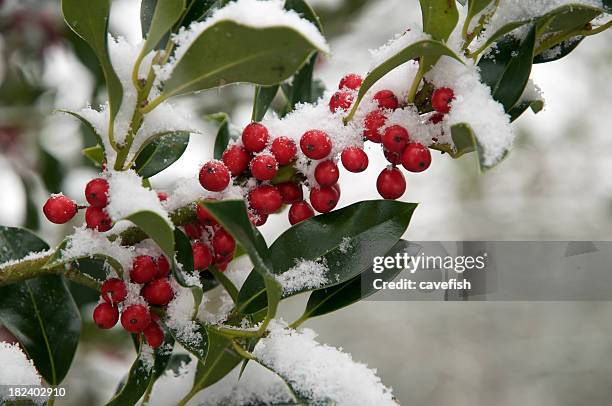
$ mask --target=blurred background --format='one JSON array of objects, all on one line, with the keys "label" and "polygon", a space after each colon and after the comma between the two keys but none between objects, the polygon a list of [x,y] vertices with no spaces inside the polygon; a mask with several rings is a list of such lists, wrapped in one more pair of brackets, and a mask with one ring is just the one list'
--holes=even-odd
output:
[{"label": "blurred background", "polygon": [[[320,341],[342,347],[356,359],[376,368],[384,383],[391,387],[403,405],[608,405],[612,403],[612,302],[467,303],[463,302],[384,302],[368,301],[305,324],[319,333]],[[408,175],[408,189],[402,200],[420,203],[405,238],[416,240],[612,240],[612,59],[612,31],[585,40],[575,51],[561,61],[535,66],[531,78],[543,89],[546,109],[537,115],[528,112],[515,123],[516,147],[501,165],[484,175],[479,173],[472,155],[456,160],[435,153],[431,168],[425,173]],[[0,8],[0,224],[28,227],[54,245],[83,219],[77,219],[65,226],[52,225],[42,216],[41,207],[49,193],[61,192],[82,202],[84,184],[98,172],[80,153],[82,147],[94,144],[93,137],[78,122],[52,111],[57,108],[77,109],[105,101],[102,74],[91,51],[63,25],[58,0],[2,0]],[[417,2],[398,0],[310,0],[322,20],[333,54],[319,62],[316,74],[328,87],[335,87],[341,75],[351,72],[365,74],[369,67],[369,49],[377,48],[393,35],[408,29],[404,16],[414,12]],[[98,331],[90,321],[91,308],[98,296],[74,287],[75,298],[83,308],[84,336],[73,368],[65,382],[71,396],[60,405],[100,404],[108,398],[131,364],[134,354],[125,334]],[[197,111],[203,134],[193,136],[186,154],[166,171],[152,178],[153,187],[170,191],[183,177],[194,177],[200,164],[211,157],[217,124],[204,120],[205,115],[221,111],[229,113],[233,124],[239,129],[250,120],[253,87],[234,86],[179,100]],[[342,193],[341,205],[378,197],[374,180],[386,163],[381,153],[372,149],[370,166],[363,175],[341,173]],[[136,42],[140,37],[139,0],[114,0],[110,24],[111,32]],[[269,242],[290,225],[284,214],[274,217],[261,229]],[[289,299],[282,313],[288,321],[296,317],[303,308],[306,296]],[[249,269],[249,264],[240,259],[232,268]]]}]

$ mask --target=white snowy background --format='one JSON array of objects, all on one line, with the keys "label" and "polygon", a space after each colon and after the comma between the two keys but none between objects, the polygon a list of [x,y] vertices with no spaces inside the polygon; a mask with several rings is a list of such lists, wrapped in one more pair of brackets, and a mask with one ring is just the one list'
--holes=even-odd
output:
[{"label": "white snowy background", "polygon": [[[544,405],[609,404],[611,399],[612,303],[506,303],[362,302],[347,309],[304,323],[319,333],[318,341],[339,347],[376,370],[384,383],[392,388],[403,405]],[[612,238],[612,91],[610,80],[612,73],[612,31],[584,41],[571,55],[558,62],[535,66],[531,77],[543,90],[547,108],[536,116],[529,111],[514,124],[518,135],[513,152],[500,166],[484,175],[479,174],[472,156],[468,155],[456,161],[436,154],[428,172],[407,175],[408,190],[401,200],[420,203],[405,238],[416,240],[569,240],[608,240]],[[369,66],[369,52],[406,27],[405,16],[415,12],[415,2],[399,0],[372,0],[356,14],[346,16],[342,34],[331,38],[332,57],[321,62],[317,74],[331,88],[345,72],[365,73]],[[65,384],[77,394],[96,381],[94,397],[107,398],[131,364],[133,356],[127,348],[124,354],[110,356],[102,351],[82,347]],[[86,104],[92,81],[87,71],[65,49],[49,49],[45,81],[58,89],[55,106],[78,109]],[[152,179],[154,187],[170,188],[177,177],[192,177],[201,163],[210,158],[215,128],[206,127],[204,135],[194,136],[186,154],[170,169]],[[4,194],[0,202],[0,225],[19,225],[24,217],[24,198],[21,183],[11,172],[6,157],[0,156],[0,189]],[[341,205],[378,197],[374,179],[386,163],[378,150],[370,155],[370,167],[362,174],[341,173],[342,194]],[[55,116],[48,118],[43,139],[48,148],[66,160],[76,159],[81,149],[75,122]],[[252,87],[235,87],[219,91],[215,90],[183,102],[211,106],[228,93],[237,101],[229,112],[235,125],[242,127],[250,118]],[[137,0],[115,0],[110,29],[131,39],[140,36]],[[64,183],[65,193],[79,197],[92,172],[83,170],[71,173]],[[289,225],[285,214],[273,216],[261,230],[270,242]],[[303,308],[305,296],[286,300],[284,316],[292,321]],[[341,7],[343,0],[320,0],[311,2],[321,10]],[[46,224],[42,231],[51,243],[59,238],[58,227]],[[240,259],[233,267],[248,269],[250,264]]]}]

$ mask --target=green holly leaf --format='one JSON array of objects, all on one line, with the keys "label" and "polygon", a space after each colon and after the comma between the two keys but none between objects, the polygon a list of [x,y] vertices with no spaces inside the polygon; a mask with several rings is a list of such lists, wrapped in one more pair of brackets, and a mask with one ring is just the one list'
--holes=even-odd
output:
[{"label": "green holly leaf", "polygon": [[455,1],[441,0],[420,0],[421,12],[422,12],[423,32],[430,34],[433,39],[442,41],[446,41],[454,29],[457,24],[459,16]]},{"label": "green holly leaf", "polygon": [[174,235],[174,228],[168,221],[157,213],[146,210],[133,213],[125,218],[133,223],[138,227],[156,243],[166,256],[169,259],[174,258],[174,248],[175,244]]},{"label": "green holly leaf", "polygon": [[176,63],[169,78],[165,83],[160,100],[176,95],[189,93],[239,82],[247,82],[267,86],[278,84],[288,78],[301,67],[311,54],[319,48],[297,31],[289,27],[277,26],[262,28],[256,28],[243,25],[231,20],[221,20],[204,30],[191,44],[185,53]]},{"label": "green holly leaf", "polygon": [[67,25],[92,48],[102,68],[106,83],[110,108],[111,119],[114,119],[122,102],[123,92],[122,86],[112,66],[108,52],[107,38],[108,30],[108,24],[111,0],[98,0],[90,2],[85,7],[82,1],[78,0],[61,0],[61,7],[64,18]]},{"label": "green holly leaf", "polygon": [[[318,288],[335,286],[353,278],[370,267],[374,257],[382,255],[391,249],[398,241],[407,228],[416,204],[385,200],[374,200],[360,202],[338,210],[311,218],[296,225],[283,233],[270,247],[270,257],[275,275],[281,275],[296,265],[296,260],[316,261],[326,265],[324,276],[327,282]],[[252,271],[239,292],[237,307],[242,314],[256,313],[266,307],[265,287],[261,276]],[[283,298],[313,289],[305,287],[298,290],[283,293]]]},{"label": "green holly leaf", "polygon": [[166,132],[153,136],[149,142],[143,146],[137,154],[135,162],[135,171],[144,178],[148,178],[166,169],[180,158],[187,148],[190,137],[190,132],[186,131],[176,131],[174,132]]},{"label": "green holly leaf", "polygon": [[166,44],[159,44],[168,34],[172,29],[173,25],[177,22],[182,15],[186,7],[185,0],[142,0],[140,10],[141,24],[145,41],[140,55],[145,55],[152,50],[161,48]]},{"label": "green holly leaf", "polygon": [[254,266],[254,274],[258,275],[260,281],[262,282],[263,288],[262,294],[269,304],[268,309],[268,318],[274,317],[282,294],[282,288],[274,275],[274,261],[268,249],[264,238],[248,219],[246,206],[243,200],[227,200],[225,201],[207,201],[202,203],[206,208],[217,220],[236,240],[249,256]]},{"label": "green holly leaf", "polygon": [[224,377],[236,367],[243,358],[233,351],[231,341],[227,338],[218,333],[213,329],[209,329],[209,344],[208,355],[205,361],[200,362],[197,368],[192,391],[194,394],[208,387],[217,382]]},{"label": "green holly leaf", "polygon": [[118,392],[105,406],[112,406],[135,405],[146,391],[148,387],[154,383],[157,378],[163,374],[170,360],[175,341],[171,334],[165,329],[164,343],[153,352],[153,365],[149,365],[150,360],[146,359],[151,355],[144,353],[146,347],[140,342],[137,356],[129,371],[127,376]]},{"label": "green holly leaf", "polygon": [[506,37],[498,43],[495,51],[482,58],[478,64],[481,74],[481,80],[490,87],[493,98],[502,105],[507,113],[519,100],[524,91],[530,76],[534,54],[536,35],[536,26],[532,25],[526,37],[521,42],[511,37]]},{"label": "green holly leaf", "polygon": [[[372,267],[361,274],[343,283],[328,288],[315,290],[310,295],[305,311],[300,320],[322,315],[335,311],[368,297],[377,292],[374,288],[372,284],[365,284],[364,280],[368,281],[371,277],[365,274],[372,274]],[[389,257],[405,253],[411,256],[416,256],[421,251],[421,247],[415,244],[400,239],[384,256]],[[376,279],[380,279],[384,281],[391,281],[404,269],[398,268],[386,268],[383,272],[376,275]]]},{"label": "green holly leaf", "polygon": [[[0,287],[0,323],[13,334],[25,349],[43,378],[52,386],[59,385],[67,374],[75,353],[79,339],[81,327],[80,314],[63,278],[64,277],[52,275],[38,277],[10,285]],[[29,231],[17,228],[0,226],[0,262],[20,259],[33,252],[39,252],[49,249],[47,244]]]},{"label": "green holly leaf", "polygon": [[123,275],[124,270],[121,264],[114,258],[101,253],[93,253],[86,255],[75,257],[66,255],[65,250],[72,237],[66,237],[59,245],[44,266],[43,269],[51,269],[62,265],[79,261],[79,260],[88,258],[98,260],[104,261],[110,265],[116,271],[118,275]]},{"label": "green holly leaf", "polygon": [[251,121],[258,122],[262,120],[268,110],[278,91],[279,85],[274,85],[272,86],[256,86],[255,91],[255,95],[252,114]]},{"label": "green holly leaf", "polygon": [[455,59],[462,63],[461,59],[455,53],[455,52],[439,41],[431,40],[421,40],[406,47],[393,56],[388,59],[369,72],[363,81],[355,101],[351,110],[345,121],[350,121],[357,109],[361,101],[370,88],[379,80],[395,68],[413,59],[426,56],[440,56],[445,55]]}]

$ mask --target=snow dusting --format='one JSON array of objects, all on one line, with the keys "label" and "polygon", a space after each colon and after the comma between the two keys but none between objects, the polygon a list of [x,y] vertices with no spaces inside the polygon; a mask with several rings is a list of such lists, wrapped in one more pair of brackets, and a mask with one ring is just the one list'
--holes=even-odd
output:
[{"label": "snow dusting", "polygon": [[41,378],[36,369],[32,361],[28,359],[25,354],[18,345],[2,341],[0,344],[0,373],[0,385],[41,385]]},{"label": "snow dusting", "polygon": [[119,172],[117,171],[107,171],[103,174],[108,177],[109,187],[109,202],[106,209],[110,217],[115,221],[123,219],[137,212],[144,211],[150,211],[157,214],[168,222],[172,228],[172,223],[168,217],[167,213],[162,206],[155,191],[142,186],[142,180],[136,172],[132,170]]},{"label": "snow dusting", "polygon": [[260,340],[252,353],[261,363],[275,371],[287,381],[298,394],[308,399],[310,405],[365,406],[396,406],[391,390],[384,386],[374,370],[361,363],[354,361],[351,356],[334,347],[317,343],[315,332],[307,328],[300,332],[287,328],[284,323],[273,321],[270,325],[268,336]]},{"label": "snow dusting", "polygon": [[296,265],[285,272],[275,277],[282,284],[284,294],[289,294],[301,291],[305,289],[315,289],[320,287],[329,282],[326,274],[329,270],[325,261],[312,261],[301,259],[296,260]]}]

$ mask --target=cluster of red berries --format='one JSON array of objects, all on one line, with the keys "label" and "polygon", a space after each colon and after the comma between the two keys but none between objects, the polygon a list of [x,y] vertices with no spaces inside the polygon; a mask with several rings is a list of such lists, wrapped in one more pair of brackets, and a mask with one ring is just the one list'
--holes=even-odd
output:
[{"label": "cluster of red berries", "polygon": [[[116,325],[120,317],[123,328],[130,333],[137,334],[143,333],[147,343],[153,348],[157,348],[163,343],[164,333],[158,322],[159,318],[145,304],[133,304],[125,306],[123,303],[128,295],[126,283],[118,278],[111,278],[104,282],[101,289],[101,296],[103,300],[98,304],[93,313],[94,322],[101,328],[108,329]],[[141,255],[134,258],[132,268],[129,272],[130,281],[135,284],[142,285],[140,294],[150,306],[161,307],[167,306],[175,295],[168,279],[170,272],[170,265],[166,257],[162,255],[157,258],[146,255]]]},{"label": "cluster of red berries", "polygon": [[[317,185],[310,185],[310,203],[304,199],[302,186],[306,180],[295,177],[290,181],[275,184],[271,183],[282,166],[291,165],[297,159],[298,147],[291,138],[280,136],[272,139],[266,127],[259,123],[254,122],[247,125],[242,132],[241,142],[228,147],[220,160],[209,161],[202,166],[199,175],[199,180],[204,189],[214,192],[224,191],[233,179],[237,183],[243,183],[250,178],[255,179],[257,183],[248,193],[249,217],[256,226],[264,224],[269,214],[278,212],[284,204],[290,204],[289,220],[292,225],[314,216],[314,210],[321,213],[330,212],[336,205],[340,196],[340,188],[338,184],[339,170],[335,157],[331,155],[333,141],[326,132],[316,129],[306,131],[299,140],[299,147],[302,153],[315,164],[314,175]],[[373,97],[378,108],[368,113],[364,121],[364,139],[382,144],[384,156],[392,165],[382,170],[377,180],[377,189],[382,198],[397,199],[405,193],[406,183],[403,173],[397,168],[398,163],[411,172],[422,172],[430,166],[431,156],[428,147],[410,140],[410,134],[404,127],[397,125],[386,126],[389,113],[401,106],[394,92],[388,90],[380,90]],[[329,111],[347,110],[351,107],[355,94],[362,82],[360,75],[350,74],[340,80],[339,89],[329,100]],[[352,146],[344,149],[340,155],[340,160],[347,171],[357,173],[364,171],[369,163],[368,156],[362,148]],[[453,91],[448,88],[437,88],[432,95],[432,106],[438,112],[430,119],[433,124],[441,121],[444,114],[450,112],[450,102],[453,98]]]},{"label": "cluster of red berries", "polygon": [[43,211],[46,217],[52,222],[58,224],[66,223],[74,217],[79,209],[86,208],[85,217],[87,227],[93,229],[103,232],[111,229],[113,224],[111,219],[105,209],[108,204],[108,195],[109,185],[107,180],[103,178],[96,178],[87,183],[85,190],[85,197],[90,206],[84,207],[78,206],[76,202],[61,194],[53,195],[48,199],[43,207]]},{"label": "cluster of red berries", "polygon": [[236,243],[234,239],[225,229],[221,227],[212,215],[201,205],[197,205],[196,210],[197,222],[184,225],[183,229],[185,233],[191,240],[194,264],[194,269],[201,272],[205,271],[213,264],[218,270],[223,271],[227,268],[229,262],[233,259]]}]

